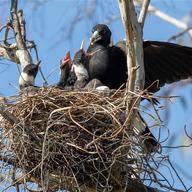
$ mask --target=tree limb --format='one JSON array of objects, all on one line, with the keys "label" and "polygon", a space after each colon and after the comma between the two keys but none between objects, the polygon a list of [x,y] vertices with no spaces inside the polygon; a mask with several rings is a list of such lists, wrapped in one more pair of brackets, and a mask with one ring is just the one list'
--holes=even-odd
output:
[{"label": "tree limb", "polygon": [[31,56],[28,51],[23,37],[22,34],[23,33],[25,33],[23,25],[22,24],[22,28],[21,25],[20,21],[22,21],[22,18],[20,13],[19,12],[19,17],[17,13],[17,8],[18,0],[11,0],[11,12],[12,22],[12,26],[15,36],[15,38],[18,50],[16,51],[16,55],[19,59],[21,66],[22,71],[25,67],[26,66],[33,63],[32,60]]},{"label": "tree limb", "polygon": [[21,31],[19,19],[17,13],[17,8],[18,0],[11,0],[11,9],[10,11],[12,19],[12,23],[16,41],[18,48],[18,49],[23,50],[27,49],[26,48],[26,47],[23,40]]},{"label": "tree limb", "polygon": [[18,64],[20,63],[20,62],[17,56],[16,55],[16,50],[8,48],[6,48],[0,45],[0,57],[2,57],[4,59],[9,60]]},{"label": "tree limb", "polygon": [[138,22],[137,19],[133,3],[133,1],[121,0],[119,0],[119,6],[125,30],[126,38],[126,45],[128,52],[127,58],[128,72],[128,89],[129,91],[142,90],[144,85],[144,70],[143,59],[143,55],[142,44],[143,46],[142,39],[142,31],[141,27]]},{"label": "tree limb", "polygon": [[148,7],[150,3],[150,0],[144,0],[142,4],[141,10],[140,13],[138,20],[138,21],[140,24],[143,29],[145,18],[147,13]]}]

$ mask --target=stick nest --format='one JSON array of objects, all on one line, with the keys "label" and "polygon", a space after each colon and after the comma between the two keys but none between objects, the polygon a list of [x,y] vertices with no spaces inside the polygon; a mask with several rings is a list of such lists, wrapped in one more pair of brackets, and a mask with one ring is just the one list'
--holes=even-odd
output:
[{"label": "stick nest", "polygon": [[84,186],[88,187],[105,188],[109,191],[117,187],[118,189],[125,181],[125,177],[130,174],[130,167],[128,167],[130,160],[128,157],[132,142],[129,136],[132,132],[127,127],[126,121],[124,113],[125,109],[124,104],[124,92],[120,91],[105,93],[90,91],[66,91],[51,87],[52,88],[42,88],[32,94],[24,93],[20,96],[21,100],[8,106],[8,111],[12,113],[17,119],[17,123],[11,125],[8,121],[4,120],[4,130],[8,136],[9,149],[17,161],[16,164],[25,173],[25,177],[37,183],[50,191],[58,189],[66,189],[74,191],[78,188]]}]

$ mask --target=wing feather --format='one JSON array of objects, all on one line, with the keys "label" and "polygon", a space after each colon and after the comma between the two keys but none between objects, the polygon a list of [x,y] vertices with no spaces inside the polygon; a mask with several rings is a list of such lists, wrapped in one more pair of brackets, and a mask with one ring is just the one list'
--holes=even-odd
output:
[{"label": "wing feather", "polygon": [[174,44],[165,42],[149,41],[145,42],[144,43],[144,57],[145,71],[146,77],[145,88],[149,87],[153,82],[158,81],[159,81],[159,86],[154,86],[149,89],[149,91],[154,92],[158,91],[159,89],[167,83],[171,83],[179,81],[183,79],[186,79],[192,76],[192,48]]}]

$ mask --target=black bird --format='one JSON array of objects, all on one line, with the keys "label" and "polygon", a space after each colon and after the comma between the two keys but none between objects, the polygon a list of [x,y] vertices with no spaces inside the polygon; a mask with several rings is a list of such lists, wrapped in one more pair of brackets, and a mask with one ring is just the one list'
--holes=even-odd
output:
[{"label": "black bird", "polygon": [[30,86],[34,86],[35,82],[35,78],[38,72],[40,62],[37,64],[30,64],[25,66],[20,75],[19,80],[19,85],[21,90],[25,88],[26,87]]},{"label": "black bird", "polygon": [[[150,41],[144,41],[143,44],[144,56],[145,78],[145,83],[144,88],[153,93],[159,90],[163,86],[167,83],[172,83],[184,79],[189,78],[192,74],[192,48],[187,47],[166,42]],[[103,84],[108,86],[112,89],[116,89],[120,86],[126,83],[127,79],[127,73],[126,52],[125,41],[118,42],[116,46],[110,46],[111,32],[107,26],[103,24],[99,24],[94,26],[92,30],[92,36],[90,40],[90,45],[87,51],[91,56],[88,61],[86,67],[89,73],[90,80],[96,78],[102,82]],[[147,140],[146,138],[144,142],[145,146],[153,151],[158,144],[156,140],[150,131],[146,124],[145,128],[140,130],[140,134],[147,135]]]},{"label": "black bird", "polygon": [[[166,42],[150,41],[144,41],[143,44],[144,56],[145,78],[145,84],[144,88],[153,93],[159,90],[163,86],[167,83],[171,83],[182,80],[182,79],[186,79],[192,76],[192,48],[171,43]],[[93,27],[92,32],[91,42],[87,52],[92,54],[92,56],[89,60],[86,67],[88,71],[91,78],[98,78],[104,85],[110,84],[109,86],[111,89],[116,88],[117,84],[122,84],[126,82],[127,78],[127,74],[126,53],[125,41],[121,41],[116,44],[116,46],[110,46],[111,32],[107,26],[103,24],[99,24]],[[150,87],[153,83],[158,81],[158,85],[157,83]]]},{"label": "black bird", "polygon": [[89,77],[89,75],[87,70],[85,66],[86,66],[86,62],[87,62],[86,58],[85,53],[82,47],[84,45],[81,45],[81,47],[79,51],[75,53],[75,55],[73,61],[73,72],[74,72],[76,76],[76,80],[74,84],[74,88],[81,88],[86,87],[84,86],[88,83]]},{"label": "black bird", "polygon": [[89,73],[90,80],[91,79],[96,79],[100,80],[103,84],[107,86],[111,89],[116,89],[126,82],[127,78],[127,70],[125,54],[119,47],[115,46],[109,46],[110,44],[111,36],[111,32],[107,26],[105,25],[100,24],[93,27],[92,32],[91,43],[87,51],[87,53],[91,55],[88,62],[86,67]]}]

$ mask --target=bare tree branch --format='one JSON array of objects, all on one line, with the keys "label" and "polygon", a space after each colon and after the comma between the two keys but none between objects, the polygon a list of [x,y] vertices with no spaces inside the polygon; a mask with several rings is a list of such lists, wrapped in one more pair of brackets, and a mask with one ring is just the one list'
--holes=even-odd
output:
[{"label": "bare tree branch", "polygon": [[[22,70],[24,69],[24,67],[30,64],[32,64],[32,59],[27,49],[26,45],[22,36],[21,28],[18,15],[17,12],[17,8],[18,0],[12,0],[11,3],[11,9],[12,25],[15,36],[15,38],[18,49],[16,52],[16,54],[20,62]],[[25,31],[23,30],[22,30],[23,32]]]},{"label": "bare tree branch", "polygon": [[138,21],[141,25],[142,29],[143,28],[145,19],[147,13],[148,7],[150,3],[150,0],[144,0],[142,4],[142,5],[140,13],[138,20]]},{"label": "bare tree branch", "polygon": [[17,8],[18,0],[11,0],[11,10],[10,10],[12,18],[12,23],[15,36],[16,41],[18,48],[18,49],[25,50],[26,48],[26,47],[23,40],[21,31],[19,19],[17,13]]},{"label": "bare tree branch", "polygon": [[119,6],[121,14],[125,29],[126,39],[126,44],[128,52],[127,60],[128,68],[128,90],[131,91],[138,90],[142,90],[144,85],[144,69],[143,62],[142,41],[142,32],[141,27],[138,22],[137,19],[133,3],[133,1],[119,0]]}]

